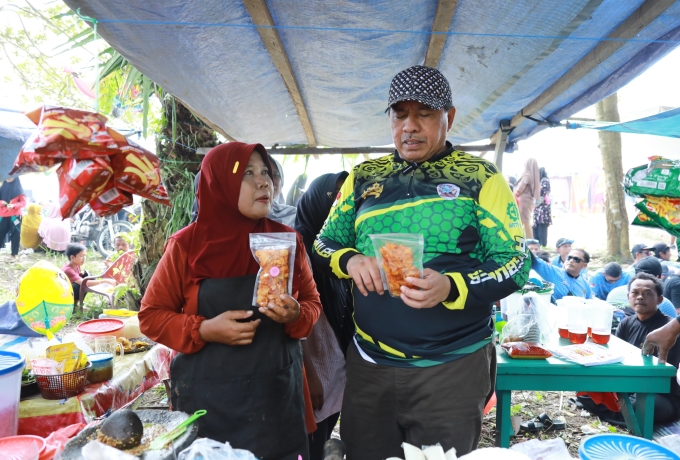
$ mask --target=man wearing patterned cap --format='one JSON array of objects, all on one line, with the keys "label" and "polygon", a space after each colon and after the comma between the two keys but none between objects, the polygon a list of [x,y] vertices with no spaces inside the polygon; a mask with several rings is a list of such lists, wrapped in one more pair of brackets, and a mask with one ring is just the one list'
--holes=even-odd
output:
[{"label": "man wearing patterned cap", "polygon": [[[503,176],[492,163],[454,149],[445,139],[455,117],[448,80],[436,69],[416,65],[399,73],[392,81],[387,109],[396,150],[393,154],[355,166],[348,177],[314,246],[314,266],[330,275],[353,280],[355,342],[347,352],[347,382],[342,410],[341,432],[349,460],[372,460],[403,456],[402,441],[418,446],[440,443],[446,451],[455,446],[460,456],[476,448],[480,436],[483,408],[495,389],[496,351],[492,342],[491,303],[521,288],[527,280],[529,268],[517,205]],[[394,297],[384,287],[369,234],[406,233],[423,235],[423,279],[407,277]]]}]

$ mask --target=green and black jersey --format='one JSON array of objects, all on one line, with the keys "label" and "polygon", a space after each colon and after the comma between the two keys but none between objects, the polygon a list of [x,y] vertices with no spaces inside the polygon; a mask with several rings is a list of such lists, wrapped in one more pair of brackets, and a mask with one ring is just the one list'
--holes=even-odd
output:
[{"label": "green and black jersey", "polygon": [[385,233],[421,233],[424,237],[424,266],[452,277],[459,296],[428,309],[409,308],[400,298],[374,293],[364,296],[355,289],[353,294],[357,342],[364,354],[377,363],[405,367],[427,367],[459,359],[489,343],[492,333],[491,304],[517,290],[526,282],[530,268],[524,248],[524,237],[516,202],[504,178],[492,163],[456,150],[447,143],[448,150],[419,165],[402,160],[397,153],[361,163],[354,168],[346,180],[323,228],[313,245],[316,265],[323,266],[327,274],[348,279],[346,261],[355,254],[375,255],[369,235]]}]

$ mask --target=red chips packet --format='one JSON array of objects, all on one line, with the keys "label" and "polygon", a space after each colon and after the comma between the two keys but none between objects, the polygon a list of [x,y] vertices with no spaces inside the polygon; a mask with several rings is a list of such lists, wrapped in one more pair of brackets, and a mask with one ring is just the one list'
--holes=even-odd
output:
[{"label": "red chips packet", "polygon": [[39,118],[36,123],[36,111],[25,114],[38,125],[38,135],[32,144],[27,144],[28,149],[51,156],[60,155],[64,158],[89,158],[99,155],[109,155],[111,151],[117,150],[119,145],[106,128],[107,118],[100,114],[77,109],[49,106],[43,106],[39,111]]},{"label": "red chips packet", "polygon": [[166,191],[161,181],[160,164],[158,157],[139,146],[133,145],[122,146],[118,153],[112,157],[112,164],[114,172],[115,186],[121,189],[133,193],[161,204],[170,205],[169,199]]},{"label": "red chips packet", "polygon": [[517,359],[546,359],[553,356],[551,352],[542,347],[538,343],[528,342],[507,342],[500,345],[507,353],[511,357]]},{"label": "red chips packet", "polygon": [[[24,174],[36,172],[43,172],[48,170],[61,163],[64,159],[41,155],[33,151],[27,150],[24,145],[20,151],[9,174],[11,175],[20,174]],[[28,140],[26,144],[31,143],[33,138],[37,138],[38,134],[33,134]]]},{"label": "red chips packet", "polygon": [[70,159],[65,159],[57,172],[59,180],[59,199],[61,214],[64,218],[71,217],[90,201],[100,195],[112,177],[113,173],[108,157],[94,157],[96,158],[82,160]]},{"label": "red chips packet", "polygon": [[106,185],[99,196],[98,196],[88,203],[95,213],[95,214],[101,217],[106,217],[115,214],[120,211],[123,207],[133,205],[133,199],[132,194],[116,187],[115,187],[113,179],[106,184]]}]

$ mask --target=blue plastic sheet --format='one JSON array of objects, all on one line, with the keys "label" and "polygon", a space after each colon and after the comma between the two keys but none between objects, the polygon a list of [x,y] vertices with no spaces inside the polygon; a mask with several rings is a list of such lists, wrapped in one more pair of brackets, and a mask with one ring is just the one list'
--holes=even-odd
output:
[{"label": "blue plastic sheet", "polygon": [[[100,35],[141,71],[238,141],[283,145],[308,143],[289,93],[242,0],[205,0],[200,2],[149,0],[64,0],[69,7],[97,19]],[[266,0],[266,4],[275,23],[306,108],[318,145],[338,147],[358,147],[390,144],[392,140],[385,110],[390,80],[402,69],[424,62],[438,0]],[[438,67],[451,83],[457,115],[448,140],[460,144],[486,139],[498,129],[500,120],[511,118],[560,78],[643,4],[645,0],[458,0]],[[560,121],[620,88],[679,44],[680,2],[675,3],[629,41],[535,115]],[[543,128],[527,118],[510,134],[510,141],[522,140]]]},{"label": "blue plastic sheet", "polygon": [[680,108],[678,108],[647,117],[641,119],[618,123],[604,122],[589,122],[569,123],[566,128],[573,129],[584,128],[624,133],[646,134],[676,138],[680,138]]}]

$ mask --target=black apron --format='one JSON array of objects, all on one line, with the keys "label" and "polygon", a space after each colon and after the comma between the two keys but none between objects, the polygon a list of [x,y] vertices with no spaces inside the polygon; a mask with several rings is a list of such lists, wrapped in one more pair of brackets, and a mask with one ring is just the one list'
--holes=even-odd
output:
[{"label": "black apron", "polygon": [[307,460],[308,454],[302,374],[302,352],[299,340],[290,338],[284,331],[284,325],[276,322],[261,314],[252,304],[256,275],[242,277],[204,280],[200,285],[198,297],[198,314],[209,320],[228,310],[253,310],[252,320],[261,319],[252,343],[245,346],[232,346],[216,343],[208,343],[198,353],[177,355],[171,363],[171,398],[173,409],[191,413],[201,409],[207,410],[207,414],[199,419],[199,436],[230,443],[233,448],[248,449],[260,460],[298,460],[298,455]]}]

